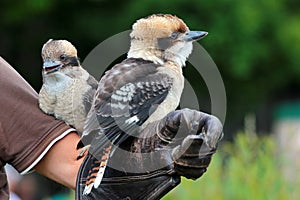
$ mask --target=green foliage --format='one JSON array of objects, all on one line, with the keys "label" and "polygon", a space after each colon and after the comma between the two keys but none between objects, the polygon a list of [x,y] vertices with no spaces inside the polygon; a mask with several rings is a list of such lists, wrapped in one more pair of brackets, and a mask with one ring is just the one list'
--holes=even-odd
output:
[{"label": "green foliage", "polygon": [[[205,30],[210,33],[205,39],[200,41],[216,63],[224,80],[228,99],[228,114],[226,127],[237,121],[241,121],[245,112],[258,112],[262,105],[267,105],[271,99],[286,92],[291,85],[295,86],[289,93],[297,93],[300,87],[300,70],[299,66],[300,60],[299,52],[300,30],[299,21],[300,1],[292,0],[250,0],[246,1],[234,0],[213,1],[195,0],[174,0],[170,1],[148,0],[132,0],[126,1],[116,0],[112,1],[104,0],[73,1],[69,0],[60,1],[56,0],[27,0],[19,2],[4,0],[0,2],[0,22],[1,26],[0,39],[0,54],[19,71],[33,86],[38,91],[41,86],[40,68],[41,64],[40,51],[43,43],[50,38],[66,38],[77,46],[79,55],[83,61],[88,53],[103,40],[119,32],[130,29],[135,20],[153,13],[169,13],[179,16],[189,25],[190,29]],[[203,110],[210,113],[210,97],[206,89],[203,80],[196,85],[195,90],[199,91]],[[192,77],[193,73],[187,74]]]},{"label": "green foliage", "polygon": [[184,179],[180,185],[163,198],[163,200],[189,199],[194,200],[198,199],[233,200],[238,199],[251,200],[255,199],[259,200],[290,199],[298,199],[300,194],[296,178],[294,183],[289,183],[283,176],[279,164],[281,160],[276,153],[276,145],[273,137],[258,137],[255,135],[238,134],[234,142],[232,143],[225,143],[214,156],[212,162],[207,171],[199,180],[195,181]]}]

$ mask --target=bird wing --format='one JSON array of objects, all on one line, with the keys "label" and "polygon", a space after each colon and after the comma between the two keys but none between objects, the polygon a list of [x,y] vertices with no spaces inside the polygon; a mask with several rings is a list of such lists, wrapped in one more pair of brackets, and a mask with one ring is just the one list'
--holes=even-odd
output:
[{"label": "bird wing", "polygon": [[88,113],[91,108],[93,101],[94,96],[98,86],[98,84],[97,80],[92,76],[90,74],[87,80],[87,84],[91,87],[83,94],[83,102],[86,113]]},{"label": "bird wing", "polygon": [[[91,87],[86,91],[85,92],[82,97],[83,106],[86,114],[86,119],[91,107],[93,102],[94,96],[98,86],[98,82],[97,81],[93,76],[89,75],[88,80],[87,78],[86,83]],[[90,143],[87,142],[91,141],[90,137],[88,141],[86,137],[85,140],[82,140],[83,137],[84,139],[84,133],[85,132],[81,133],[81,141],[78,143],[77,148],[78,149],[90,144]],[[87,128],[83,127],[83,131],[84,130]],[[89,129],[92,130],[92,128]],[[92,134],[89,135],[92,136]]]},{"label": "bird wing", "polygon": [[116,145],[120,144],[124,141],[131,135],[135,135],[136,128],[142,125],[148,118],[166,98],[170,89],[172,86],[172,79],[166,74],[157,73],[157,69],[161,65],[157,65],[152,62],[141,59],[135,59],[131,58],[125,60],[121,63],[116,65],[103,76],[99,83],[91,110],[88,115],[85,126],[84,135],[88,136],[89,132],[98,131],[97,137],[92,142],[90,153],[96,153],[100,152],[111,142]]},{"label": "bird wing", "polygon": [[[116,65],[103,76],[99,83],[94,99],[92,107],[87,117],[82,140],[90,139],[91,146],[89,150],[90,160],[99,160],[94,162],[86,179],[86,186],[83,193],[88,195],[93,187],[97,188],[100,184],[103,178],[108,159],[112,154],[115,148],[129,138],[137,134],[138,127],[140,127],[166,98],[172,86],[172,79],[166,74],[157,73],[159,65],[153,63],[142,59],[132,59],[127,59],[121,63]],[[112,142],[115,146],[112,147]]]}]

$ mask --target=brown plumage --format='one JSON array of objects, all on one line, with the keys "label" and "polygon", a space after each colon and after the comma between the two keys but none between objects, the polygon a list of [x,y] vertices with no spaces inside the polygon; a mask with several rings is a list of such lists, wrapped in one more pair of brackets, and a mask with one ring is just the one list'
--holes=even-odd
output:
[{"label": "brown plumage", "polygon": [[69,41],[65,40],[53,40],[51,39],[47,41],[43,46],[41,54],[43,61],[50,60],[54,61],[57,60],[57,61],[62,59],[59,57],[62,55],[68,55],[66,56],[77,58],[77,50]]},{"label": "brown plumage", "polygon": [[[130,35],[131,39],[131,43],[127,59],[116,65],[101,78],[92,107],[88,115],[85,128],[83,135],[87,136],[91,133],[98,131],[98,135],[91,143],[89,154],[85,159],[90,163],[90,173],[87,177],[86,186],[83,193],[87,195],[91,192],[92,188],[98,188],[104,175],[106,165],[108,156],[115,150],[116,146],[121,145],[133,135],[137,137],[140,130],[150,123],[163,118],[170,112],[175,110],[178,106],[183,88],[184,80],[182,73],[182,68],[185,64],[185,61],[192,51],[192,42],[206,36],[208,32],[196,31],[190,31],[183,21],[175,16],[162,14],[158,14],[137,20]],[[115,145],[110,150],[111,142]],[[97,161],[97,158],[102,161]]]},{"label": "brown plumage", "polygon": [[76,128],[79,133],[82,133],[85,120],[92,103],[93,97],[97,87],[97,82],[86,70],[81,67],[77,54],[76,48],[69,42],[65,40],[50,40],[44,44],[41,54],[43,59],[43,84],[39,94],[39,105],[42,111],[64,121],[68,124]]}]

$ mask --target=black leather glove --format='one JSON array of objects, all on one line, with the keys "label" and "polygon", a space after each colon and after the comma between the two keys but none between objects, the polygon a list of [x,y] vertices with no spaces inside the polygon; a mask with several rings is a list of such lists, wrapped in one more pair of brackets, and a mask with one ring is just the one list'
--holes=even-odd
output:
[{"label": "black leather glove", "polygon": [[94,187],[90,195],[83,195],[83,189],[85,185],[85,179],[95,159],[92,155],[88,155],[84,160],[79,172],[77,180],[76,197],[78,199],[159,199],[180,183],[180,176],[195,179],[201,177],[208,167],[211,160],[211,156],[215,153],[219,141],[222,137],[222,126],[219,120],[215,117],[198,111],[187,109],[170,112],[166,117],[159,121],[150,124],[139,133],[139,138],[132,138],[115,151],[113,155],[109,160],[101,185],[96,190]]},{"label": "black leather glove", "polygon": [[[169,134],[171,133],[177,132],[176,136],[180,138],[179,139],[180,144],[172,150],[172,156],[174,163],[174,168],[177,174],[184,177],[194,179],[200,178],[206,170],[211,160],[212,155],[216,152],[218,142],[220,141],[223,136],[222,127],[221,123],[216,117],[200,112],[193,110],[188,109],[184,109],[184,110],[172,112],[168,116],[165,124],[164,129],[168,129],[171,131],[165,131],[164,137],[167,137],[173,134]],[[171,132],[168,134],[166,133]]]}]

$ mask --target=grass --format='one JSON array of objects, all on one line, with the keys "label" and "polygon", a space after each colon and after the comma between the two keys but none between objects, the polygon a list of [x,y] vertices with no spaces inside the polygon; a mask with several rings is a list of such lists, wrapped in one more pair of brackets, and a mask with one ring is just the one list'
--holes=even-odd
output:
[{"label": "grass", "polygon": [[194,181],[183,178],[181,184],[165,196],[162,200],[176,200],[183,199],[196,200],[200,199],[219,200],[245,200],[249,199],[264,200],[299,199],[300,193],[298,189],[299,178],[297,173],[292,183],[285,179],[282,172],[282,167],[286,167],[283,163],[284,159],[277,154],[277,147],[273,137],[269,136],[261,136],[259,137],[254,134],[248,135],[240,133],[236,136],[233,143],[223,143],[216,154],[215,154],[207,172],[199,179]]}]

